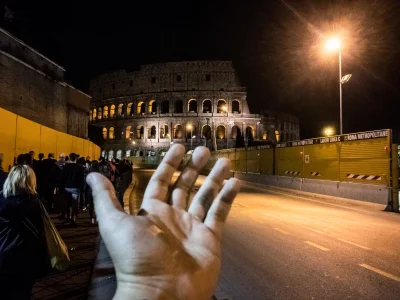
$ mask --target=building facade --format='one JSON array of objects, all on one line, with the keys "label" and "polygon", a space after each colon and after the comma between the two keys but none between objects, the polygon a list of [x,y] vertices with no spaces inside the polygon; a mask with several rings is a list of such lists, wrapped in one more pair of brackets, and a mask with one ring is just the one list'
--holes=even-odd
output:
[{"label": "building facade", "polygon": [[6,31],[0,28],[0,107],[40,124],[68,134],[83,138],[88,138],[88,115],[90,107],[90,96],[76,89],[64,81],[64,77],[65,69],[58,65]]},{"label": "building facade", "polygon": [[102,75],[91,81],[89,92],[92,96],[92,106],[90,112],[90,124],[102,128],[104,142],[102,146],[103,154],[110,158],[115,157],[163,154],[174,143],[184,144],[188,152],[201,144],[213,150],[217,150],[235,147],[241,139],[244,145],[256,140],[263,140],[269,138],[261,124],[262,116],[257,114],[251,114],[248,106],[246,89],[242,87],[231,61],[190,61],[155,64],[142,66],[139,71],[129,72],[122,70]]}]

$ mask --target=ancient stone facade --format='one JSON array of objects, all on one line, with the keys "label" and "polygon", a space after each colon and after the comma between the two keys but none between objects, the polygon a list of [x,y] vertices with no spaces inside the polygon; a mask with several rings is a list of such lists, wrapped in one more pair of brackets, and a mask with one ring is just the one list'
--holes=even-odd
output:
[{"label": "ancient stone facade", "polygon": [[0,106],[7,110],[38,123],[56,130],[87,139],[88,114],[90,106],[90,96],[76,89],[64,82],[64,69],[30,47],[20,40],[16,38],[6,31],[0,28]]},{"label": "ancient stone facade", "polygon": [[146,65],[142,66],[139,71],[129,72],[122,70],[102,75],[91,81],[89,92],[92,96],[92,107],[90,113],[90,124],[102,127],[104,140],[103,149],[108,153],[108,157],[120,157],[126,155],[147,155],[166,151],[172,143],[183,143],[188,151],[199,145],[204,145],[212,149],[223,149],[235,147],[238,136],[243,138],[246,145],[250,140],[261,140],[268,137],[260,123],[262,116],[257,114],[251,114],[248,106],[246,89],[241,86],[231,61],[189,61]]}]

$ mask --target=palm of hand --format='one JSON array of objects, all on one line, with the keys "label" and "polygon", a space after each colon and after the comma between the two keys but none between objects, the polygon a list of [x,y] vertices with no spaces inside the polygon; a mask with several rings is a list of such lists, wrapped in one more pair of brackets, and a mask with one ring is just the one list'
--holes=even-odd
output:
[{"label": "palm of hand", "polygon": [[[210,299],[216,286],[221,263],[220,254],[220,241],[224,223],[228,215],[231,204],[239,189],[237,182],[234,178],[223,184],[229,170],[229,160],[219,160],[193,199],[187,212],[187,200],[200,170],[206,163],[210,155],[208,149],[201,147],[196,148],[191,160],[172,187],[172,193],[168,196],[171,179],[184,154],[184,147],[176,145],[167,154],[151,179],[145,193],[141,209],[137,216],[130,216],[117,209],[118,203],[111,191],[111,183],[102,190],[96,185],[98,178],[87,178],[93,190],[96,210],[98,215],[100,231],[115,265],[118,282],[118,290],[131,291],[133,299]],[[104,202],[104,192],[112,201]],[[134,294],[139,290],[145,290],[145,294]],[[120,299],[127,297],[126,292]]]}]

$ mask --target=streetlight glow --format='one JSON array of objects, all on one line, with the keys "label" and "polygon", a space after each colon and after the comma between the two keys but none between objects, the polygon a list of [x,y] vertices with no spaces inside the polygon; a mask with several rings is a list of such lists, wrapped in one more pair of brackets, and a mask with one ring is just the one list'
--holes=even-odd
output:
[{"label": "streetlight glow", "polygon": [[325,127],[327,128],[324,128],[323,132],[325,136],[330,136],[334,135],[335,131],[334,132],[334,128],[330,127]]},{"label": "streetlight glow", "polygon": [[132,141],[132,144],[135,145],[135,141]]},{"label": "streetlight glow", "polygon": [[340,49],[340,40],[337,38],[331,38],[326,41],[326,48],[331,51]]},{"label": "streetlight glow", "polygon": [[187,125],[188,130],[189,129],[192,129],[192,125],[188,124],[190,125]]}]

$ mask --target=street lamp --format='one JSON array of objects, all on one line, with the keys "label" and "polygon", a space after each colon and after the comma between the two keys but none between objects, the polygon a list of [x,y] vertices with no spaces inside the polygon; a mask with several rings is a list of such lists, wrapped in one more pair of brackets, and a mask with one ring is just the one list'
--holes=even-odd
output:
[{"label": "street lamp", "polygon": [[330,136],[334,135],[334,128],[330,127],[325,127],[323,131],[323,134],[326,136]]},{"label": "street lamp", "polygon": [[340,99],[340,134],[343,134],[343,122],[342,103],[342,86],[345,82],[346,84],[350,79],[352,75],[348,74],[342,77],[342,61],[341,44],[340,39],[336,38],[331,38],[326,41],[326,48],[331,51],[338,51],[339,57],[339,79]]},{"label": "street lamp", "polygon": [[191,130],[191,136],[190,134],[191,140],[191,153],[193,149],[193,126],[189,124],[187,127],[187,128]]}]

